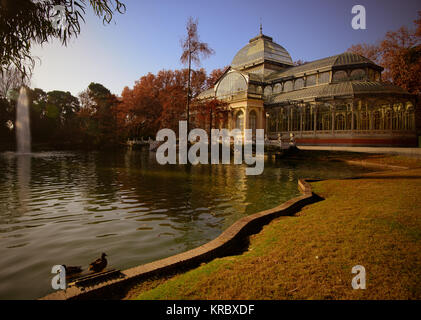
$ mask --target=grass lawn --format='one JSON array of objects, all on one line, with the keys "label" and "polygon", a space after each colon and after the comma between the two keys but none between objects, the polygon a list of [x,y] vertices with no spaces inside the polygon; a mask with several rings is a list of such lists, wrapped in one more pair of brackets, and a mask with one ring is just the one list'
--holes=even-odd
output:
[{"label": "grass lawn", "polygon": [[[315,192],[326,200],[305,207],[295,217],[284,217],[274,220],[259,233],[251,237],[249,250],[240,255],[216,259],[195,269],[168,278],[146,281],[133,289],[127,298],[148,299],[421,299],[421,174],[420,161],[393,156],[388,159],[372,156],[374,161],[399,165],[406,165],[414,169],[400,171],[372,173],[358,179],[332,180],[311,183]],[[367,290],[353,290],[351,284],[354,275],[350,271],[355,264],[364,266],[367,273]]]}]

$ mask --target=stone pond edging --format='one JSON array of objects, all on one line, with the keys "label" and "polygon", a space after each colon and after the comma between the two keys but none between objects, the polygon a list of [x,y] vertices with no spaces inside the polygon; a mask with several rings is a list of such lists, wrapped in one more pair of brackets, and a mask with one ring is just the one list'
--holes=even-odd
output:
[{"label": "stone pond edging", "polygon": [[304,179],[298,179],[298,187],[302,195],[294,198],[274,208],[262,211],[242,218],[238,220],[215,239],[194,249],[159,260],[121,271],[122,277],[117,279],[108,280],[92,286],[83,288],[72,286],[64,290],[57,291],[42,298],[39,300],[63,300],[86,299],[104,299],[111,296],[117,291],[140,280],[159,274],[163,274],[172,272],[178,268],[192,268],[210,260],[228,255],[243,247],[249,236],[260,231],[262,227],[274,219],[281,216],[291,216],[297,212],[306,205],[319,201],[320,198],[313,194],[310,184]]}]

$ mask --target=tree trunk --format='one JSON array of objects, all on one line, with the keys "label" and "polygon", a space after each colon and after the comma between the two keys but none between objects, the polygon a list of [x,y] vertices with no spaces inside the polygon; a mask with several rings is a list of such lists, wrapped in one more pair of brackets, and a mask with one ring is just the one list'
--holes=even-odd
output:
[{"label": "tree trunk", "polygon": [[190,86],[191,64],[191,56],[190,43],[190,39],[189,41],[189,57],[188,74],[188,78],[187,97],[187,106],[186,110],[187,124],[187,134],[189,133],[190,127],[189,115],[190,103]]}]

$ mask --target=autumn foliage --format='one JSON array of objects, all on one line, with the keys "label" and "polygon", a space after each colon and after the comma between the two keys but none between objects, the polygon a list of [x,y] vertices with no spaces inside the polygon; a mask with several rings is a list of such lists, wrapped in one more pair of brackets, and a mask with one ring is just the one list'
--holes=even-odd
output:
[{"label": "autumn foliage", "polygon": [[358,44],[351,47],[349,51],[362,55],[384,67],[383,80],[388,81],[403,88],[411,93],[417,94],[421,94],[421,80],[419,75],[421,74],[421,10],[418,14],[418,18],[415,22],[415,29],[410,29],[404,26],[395,31],[391,31],[387,32],[383,40],[376,44]]},{"label": "autumn foliage", "polygon": [[[121,102],[116,109],[117,115],[118,127],[123,131],[127,138],[144,137],[154,137],[157,131],[162,128],[169,128],[177,131],[179,120],[186,120],[186,100],[188,69],[180,70],[163,70],[155,74],[150,73],[142,77],[137,81],[132,89],[125,87],[122,93]],[[204,69],[200,69],[191,71],[191,93],[193,100],[201,92],[207,89],[215,78],[222,73],[218,70],[213,71],[208,78]]]}]

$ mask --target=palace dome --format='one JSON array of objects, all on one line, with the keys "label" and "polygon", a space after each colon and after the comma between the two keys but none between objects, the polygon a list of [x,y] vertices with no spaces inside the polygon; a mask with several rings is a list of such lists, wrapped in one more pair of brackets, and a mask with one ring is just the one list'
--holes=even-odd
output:
[{"label": "palace dome", "polygon": [[274,42],[272,38],[261,34],[256,37],[250,40],[248,44],[239,51],[235,56],[231,63],[231,67],[241,70],[264,62],[270,62],[283,65],[289,66],[293,66],[293,62],[290,55],[287,50],[280,45]]}]

